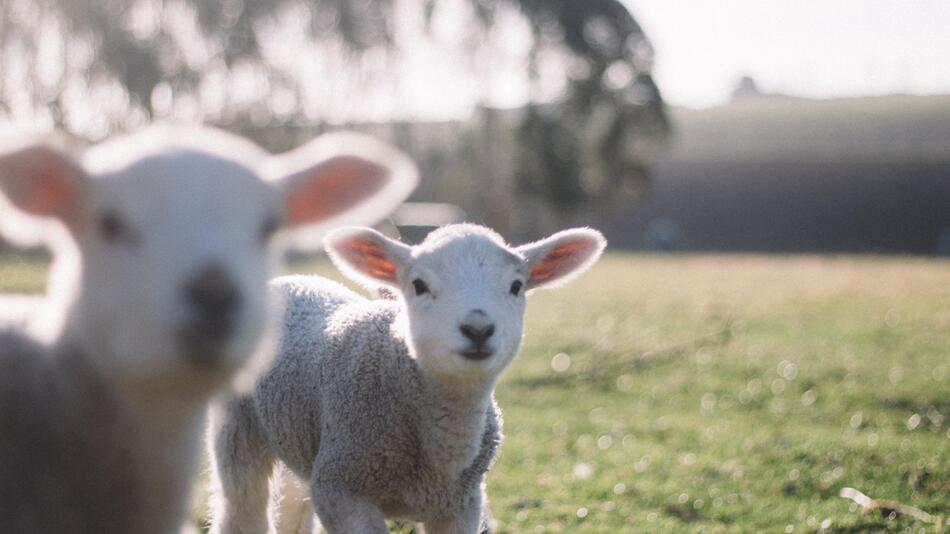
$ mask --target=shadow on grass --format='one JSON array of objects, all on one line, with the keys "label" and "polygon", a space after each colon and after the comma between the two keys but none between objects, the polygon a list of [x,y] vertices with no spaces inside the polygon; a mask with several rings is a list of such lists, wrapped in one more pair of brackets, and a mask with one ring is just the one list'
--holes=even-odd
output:
[{"label": "shadow on grass", "polygon": [[923,401],[919,398],[903,397],[891,397],[881,398],[880,402],[882,406],[888,409],[920,414],[935,418],[943,414],[950,414],[950,399],[940,398],[931,398]]}]

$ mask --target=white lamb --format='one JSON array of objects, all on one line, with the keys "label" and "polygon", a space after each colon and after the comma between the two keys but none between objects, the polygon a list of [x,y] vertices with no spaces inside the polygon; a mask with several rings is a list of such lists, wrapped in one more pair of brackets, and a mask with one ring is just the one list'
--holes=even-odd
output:
[{"label": "white lamb", "polygon": [[215,471],[212,533],[264,533],[268,528],[268,478],[277,460],[282,488],[275,489],[270,521],[274,530],[281,533],[310,531],[314,509],[322,526],[330,533],[385,533],[387,517],[423,523],[426,533],[476,533],[487,524],[483,481],[501,441],[501,417],[492,397],[496,381],[520,349],[526,291],[562,283],[584,271],[596,261],[606,244],[600,233],[589,229],[566,230],[533,244],[512,248],[490,229],[466,224],[441,228],[413,248],[366,228],[334,231],[325,241],[331,259],[345,274],[373,289],[381,285],[397,292],[397,300],[368,300],[336,283],[316,276],[287,276],[271,283],[286,300],[283,335],[274,367],[264,375],[253,393],[213,410],[209,442]]},{"label": "white lamb", "polygon": [[0,295],[0,329],[7,327],[13,327],[24,328],[30,324],[30,320],[42,307],[45,302],[41,296],[13,294],[7,295]]},{"label": "white lamb", "polygon": [[29,327],[0,331],[0,532],[176,533],[186,517],[208,398],[234,381],[240,370],[264,369],[269,362],[263,348],[269,312],[276,310],[266,286],[278,252],[271,235],[281,229],[357,220],[375,222],[404,200],[417,182],[413,165],[396,151],[361,136],[331,135],[287,155],[269,156],[253,145],[220,132],[162,129],[93,147],[79,162],[47,143],[22,143],[17,147],[0,148],[0,224],[7,234],[19,234],[40,224],[48,225],[56,258],[46,310],[32,317]]}]

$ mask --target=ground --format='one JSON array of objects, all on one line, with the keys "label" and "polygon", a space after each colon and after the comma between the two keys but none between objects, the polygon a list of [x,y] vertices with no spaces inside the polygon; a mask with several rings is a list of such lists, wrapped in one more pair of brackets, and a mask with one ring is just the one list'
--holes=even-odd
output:
[{"label": "ground", "polygon": [[[862,514],[852,502],[837,496],[842,487],[853,487],[874,498],[891,499],[936,514],[950,514],[950,262],[907,258],[782,256],[642,256],[613,254],[569,287],[530,295],[525,348],[496,390],[504,414],[506,440],[500,457],[489,477],[489,494],[500,532],[796,532],[936,531],[934,526],[898,515]],[[0,291],[39,290],[43,282],[42,260],[0,259]],[[291,270],[336,274],[323,263],[297,264]]]}]

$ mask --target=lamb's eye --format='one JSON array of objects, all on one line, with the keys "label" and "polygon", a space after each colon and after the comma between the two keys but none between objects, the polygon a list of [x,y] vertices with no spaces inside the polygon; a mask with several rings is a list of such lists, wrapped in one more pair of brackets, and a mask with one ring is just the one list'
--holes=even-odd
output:
[{"label": "lamb's eye", "polygon": [[262,223],[261,228],[261,232],[260,236],[262,241],[268,241],[276,232],[279,226],[278,220],[276,216],[270,216]]},{"label": "lamb's eye", "polygon": [[116,242],[128,236],[127,228],[121,217],[115,211],[107,211],[102,214],[99,219],[99,232],[106,241],[111,242]]},{"label": "lamb's eye", "polygon": [[515,296],[519,295],[522,289],[523,285],[524,284],[520,281],[514,281],[511,286],[510,289],[510,293]]},{"label": "lamb's eye", "polygon": [[412,284],[414,288],[416,295],[421,295],[429,293],[429,289],[426,283],[420,279],[417,278],[412,281]]}]

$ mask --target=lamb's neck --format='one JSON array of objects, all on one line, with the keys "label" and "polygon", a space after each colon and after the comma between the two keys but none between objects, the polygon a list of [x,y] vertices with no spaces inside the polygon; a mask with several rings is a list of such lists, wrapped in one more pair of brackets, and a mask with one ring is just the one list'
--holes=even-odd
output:
[{"label": "lamb's neck", "polygon": [[155,385],[153,390],[147,386],[125,391],[123,395],[139,427],[145,461],[154,468],[148,475],[152,482],[156,508],[162,508],[164,517],[184,517],[191,493],[191,481],[198,468],[202,434],[206,413],[207,399],[189,392],[176,391],[164,385]]},{"label": "lamb's neck", "polygon": [[495,383],[494,379],[455,380],[429,376],[425,378],[424,398],[420,434],[424,436],[423,445],[430,459],[437,468],[442,469],[449,478],[454,478],[472,463],[479,452],[487,419],[487,412],[492,406],[492,395]]},{"label": "lamb's neck", "polygon": [[68,365],[82,372],[75,373],[86,387],[96,384],[100,391],[108,390],[112,399],[135,424],[146,448],[159,456],[169,455],[169,460],[176,463],[187,457],[186,451],[195,449],[192,445],[200,440],[200,428],[204,421],[205,411],[210,392],[181,377],[156,377],[148,376],[136,378],[118,375],[109,375],[107,370],[101,368],[87,355],[91,353],[80,335],[71,335],[74,330],[67,325],[62,337],[52,344],[61,348],[58,352]]},{"label": "lamb's neck", "polygon": [[151,533],[176,532],[181,525],[167,524],[170,519],[186,517],[191,491],[191,480],[198,467],[201,433],[204,422],[206,401],[186,393],[168,389],[166,385],[157,385],[152,388],[138,384],[117,384],[97,370],[82,350],[61,340],[59,354],[71,369],[79,403],[104,406],[115,414],[114,423],[127,443],[143,469],[140,473],[147,493],[144,524],[148,524]]},{"label": "lamb's neck", "polygon": [[183,461],[189,461],[200,439],[201,431],[204,422],[207,399],[175,391],[150,391],[146,388],[124,391],[123,396],[136,420],[141,421],[140,428],[146,446],[157,460],[170,462],[177,464]]}]

